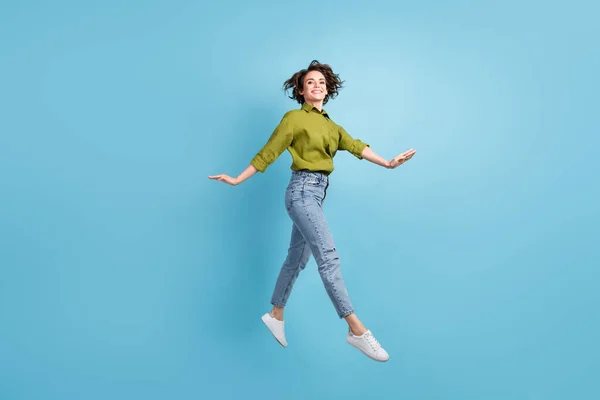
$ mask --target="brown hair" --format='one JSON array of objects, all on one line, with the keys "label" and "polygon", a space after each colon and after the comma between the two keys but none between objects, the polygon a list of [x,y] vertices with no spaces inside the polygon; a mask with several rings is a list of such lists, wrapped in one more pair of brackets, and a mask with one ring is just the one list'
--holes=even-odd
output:
[{"label": "brown hair", "polygon": [[297,72],[289,79],[284,83],[283,88],[286,93],[290,89],[292,89],[292,95],[288,98],[295,100],[301,104],[305,104],[304,96],[299,93],[303,90],[304,79],[307,73],[311,71],[319,71],[324,75],[326,82],[326,87],[328,93],[324,99],[323,104],[326,104],[329,99],[333,99],[338,95],[344,81],[339,78],[339,75],[335,74],[330,66],[326,64],[320,64],[317,60],[313,60],[307,68]]}]

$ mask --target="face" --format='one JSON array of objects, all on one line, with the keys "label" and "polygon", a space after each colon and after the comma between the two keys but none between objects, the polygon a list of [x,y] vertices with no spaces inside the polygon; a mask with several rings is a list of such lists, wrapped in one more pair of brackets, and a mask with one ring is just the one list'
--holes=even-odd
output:
[{"label": "face", "polygon": [[323,101],[327,94],[327,90],[325,77],[321,72],[317,71],[310,71],[305,75],[304,79],[303,90],[298,93],[304,96],[305,102],[309,103],[319,102]]}]

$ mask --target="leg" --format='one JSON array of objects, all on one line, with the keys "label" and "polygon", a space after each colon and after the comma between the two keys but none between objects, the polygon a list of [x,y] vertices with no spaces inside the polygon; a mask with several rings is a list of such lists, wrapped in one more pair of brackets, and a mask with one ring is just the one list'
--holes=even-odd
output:
[{"label": "leg", "polygon": [[365,326],[363,324],[354,313],[345,317],[345,319],[348,324],[350,331],[355,335],[359,336],[364,334],[367,330]]},{"label": "leg", "polygon": [[270,303],[274,306],[272,312],[274,317],[279,320],[283,320],[283,308],[286,304],[294,284],[299,274],[305,267],[310,257],[310,249],[302,235],[294,223],[292,231],[287,257],[283,264],[278,277]]},{"label": "leg", "polygon": [[307,185],[298,201],[293,202],[289,210],[289,214],[308,245],[317,263],[319,272],[327,292],[340,318],[344,318],[354,313],[352,305],[341,274],[339,257],[322,210],[322,203],[323,189],[318,187],[312,188]]}]

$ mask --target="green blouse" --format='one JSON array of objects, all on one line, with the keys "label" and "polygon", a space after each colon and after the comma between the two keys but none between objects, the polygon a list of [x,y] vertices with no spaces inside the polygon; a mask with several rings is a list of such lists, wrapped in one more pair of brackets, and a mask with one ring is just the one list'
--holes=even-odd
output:
[{"label": "green blouse", "polygon": [[301,108],[289,111],[284,115],[280,123],[276,128],[263,148],[256,154],[251,163],[258,171],[262,172],[280,156],[286,148],[291,154],[293,160],[291,170],[302,170],[319,171],[328,175],[334,170],[333,159],[338,149],[348,151],[359,159],[362,159],[361,153],[365,147],[370,146],[357,139],[353,139],[343,128],[332,121],[325,110],[321,111],[309,104],[304,103]]}]

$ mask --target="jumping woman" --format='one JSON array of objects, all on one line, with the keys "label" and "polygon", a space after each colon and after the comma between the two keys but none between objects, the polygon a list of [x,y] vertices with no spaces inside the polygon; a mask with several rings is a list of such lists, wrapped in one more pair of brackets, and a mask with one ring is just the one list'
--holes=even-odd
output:
[{"label": "jumping woman", "polygon": [[313,60],[308,68],[297,72],[284,83],[284,91],[292,90],[290,98],[297,101],[302,107],[287,112],[264,146],[254,157],[247,168],[236,178],[223,174],[208,177],[235,186],[254,175],[258,171],[263,172],[287,149],[292,156],[291,177],[285,193],[285,204],[287,212],[293,223],[288,253],[279,273],[271,299],[272,309],[262,316],[262,320],[282,347],[287,347],[284,329],[283,311],[299,273],[303,270],[312,254],[318,266],[318,270],[328,295],[339,317],[345,319],[349,327],[346,338],[347,342],[375,361],[386,362],[390,356],[356,315],[341,274],[339,256],[323,213],[323,204],[329,184],[329,177],[334,169],[333,158],[338,150],[348,151],[359,159],[364,159],[388,169],[394,169],[408,160],[416,153],[413,148],[388,161],[376,154],[369,145],[351,137],[342,127],[334,122],[323,108],[324,104],[338,95],[343,83],[330,66]]}]

